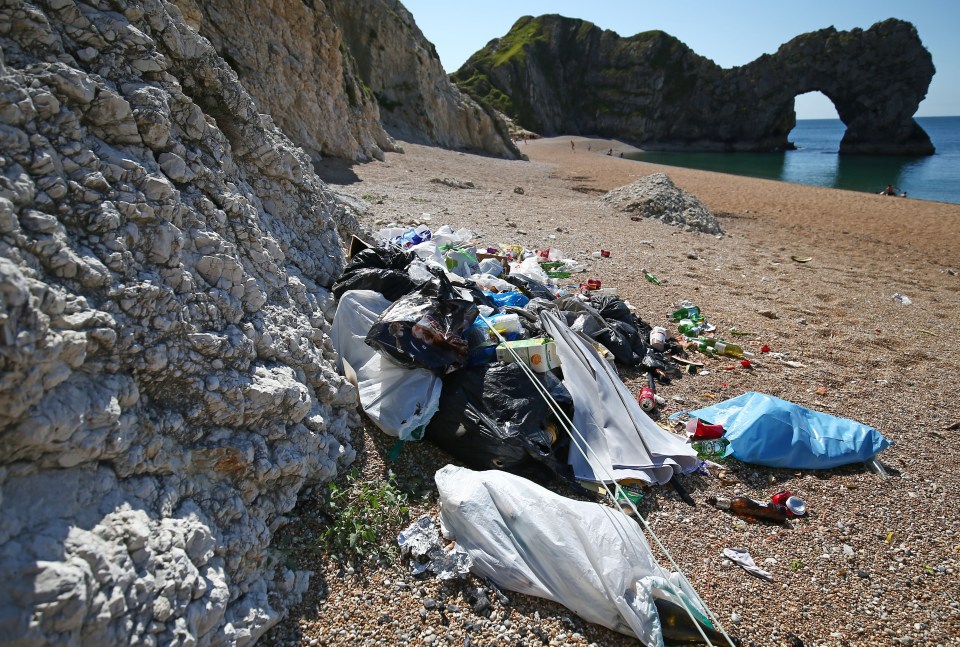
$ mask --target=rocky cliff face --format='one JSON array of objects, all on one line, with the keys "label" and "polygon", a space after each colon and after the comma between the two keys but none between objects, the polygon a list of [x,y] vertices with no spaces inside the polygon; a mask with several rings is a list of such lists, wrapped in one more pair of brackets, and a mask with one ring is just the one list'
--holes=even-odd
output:
[{"label": "rocky cliff face", "polygon": [[445,73],[434,48],[425,38],[408,11],[396,0],[326,0],[326,4],[344,35],[344,41],[356,62],[359,76],[378,99],[383,123],[392,135],[406,140],[449,148],[470,150],[515,159],[523,156],[511,140],[506,124],[495,112],[480,105],[453,85]]},{"label": "rocky cliff face", "polygon": [[354,61],[344,45],[341,31],[323,3],[286,0],[207,0],[197,3],[192,0],[174,0],[239,76],[241,82],[257,100],[260,111],[269,114],[292,140],[316,158],[328,156],[360,161],[383,158],[383,152],[400,150],[380,124],[380,113],[375,97],[357,76]]},{"label": "rocky cliff face", "polygon": [[295,0],[175,0],[182,10],[195,17],[200,33],[208,38],[256,99],[262,112],[270,113],[285,133],[315,157],[330,156],[360,161],[383,158],[383,151],[400,150],[384,129],[396,137],[416,142],[475,151],[510,158],[520,157],[502,120],[459,91],[448,79],[431,44],[424,37],[405,8],[395,0],[333,0],[310,2]]},{"label": "rocky cliff face", "polygon": [[354,389],[335,373],[323,311],[332,304],[328,287],[343,267],[333,214],[340,208],[311,170],[310,160],[262,113],[227,64],[186,24],[175,7],[160,0],[8,1],[0,6],[0,555],[0,639],[20,645],[249,644],[277,619],[280,608],[303,592],[307,577],[271,562],[267,545],[305,481],[326,479],[353,457],[348,424],[353,418]]},{"label": "rocky cliff face", "polygon": [[913,118],[935,72],[931,58],[911,24],[890,18],[868,29],[839,32],[832,28],[802,35],[743,67],[723,69],[664,32],[651,31],[624,38],[586,22],[555,16],[521,17],[506,36],[492,41],[452,76],[472,96],[499,109],[525,127],[546,134],[587,134],[621,138],[649,149],[776,151],[792,147],[787,138],[795,123],[794,97],[817,89],[832,100],[848,129],[841,144],[841,153],[931,154],[934,146]]}]

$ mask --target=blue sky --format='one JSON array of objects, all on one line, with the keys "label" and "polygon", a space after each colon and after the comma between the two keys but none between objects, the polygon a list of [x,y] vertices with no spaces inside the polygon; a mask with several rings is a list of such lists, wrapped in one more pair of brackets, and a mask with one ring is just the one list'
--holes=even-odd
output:
[{"label": "blue sky", "polygon": [[[520,16],[553,13],[587,20],[625,36],[653,29],[660,29],[677,37],[698,53],[725,67],[745,64],[765,53],[773,53],[781,44],[802,33],[833,26],[840,30],[869,27],[876,22],[892,17],[913,22],[925,46],[931,53],[937,70],[924,101],[920,105],[917,116],[960,116],[960,1],[952,0],[811,0],[787,3],[764,0],[729,0],[725,1],[679,0],[672,2],[648,0],[595,0],[588,2],[565,0],[490,0],[460,3],[447,0],[401,0],[414,17],[420,29],[435,46],[446,71],[453,72],[491,39],[504,35]],[[829,100],[819,93],[809,93],[796,99],[797,118],[836,118],[836,112]]]}]

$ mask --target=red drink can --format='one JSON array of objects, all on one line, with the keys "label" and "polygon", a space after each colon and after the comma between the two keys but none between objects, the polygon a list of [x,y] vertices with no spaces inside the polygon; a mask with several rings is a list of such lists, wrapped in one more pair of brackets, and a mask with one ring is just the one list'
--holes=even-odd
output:
[{"label": "red drink can", "polygon": [[654,411],[656,404],[653,391],[647,386],[643,386],[638,395],[638,402],[643,410],[646,412]]},{"label": "red drink can", "polygon": [[600,249],[600,253],[601,257],[610,257],[611,253],[609,250]]},{"label": "red drink can", "polygon": [[789,490],[783,490],[776,493],[771,497],[771,501],[775,504],[785,505],[787,499],[793,496]]}]

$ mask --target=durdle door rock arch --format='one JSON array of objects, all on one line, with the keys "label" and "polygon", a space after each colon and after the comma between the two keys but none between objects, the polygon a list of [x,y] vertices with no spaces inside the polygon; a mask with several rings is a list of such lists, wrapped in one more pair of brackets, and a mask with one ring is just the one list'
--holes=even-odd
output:
[{"label": "durdle door rock arch", "polygon": [[840,153],[928,155],[935,151],[930,139],[912,117],[926,93],[935,71],[931,56],[923,46],[913,24],[891,18],[864,30],[838,31],[832,27],[796,37],[771,54],[739,67],[724,69],[660,30],[624,37],[581,20],[554,15],[520,18],[505,36],[493,40],[473,55],[452,77],[467,93],[503,112],[524,127],[546,135],[579,134],[619,138],[650,150],[778,151],[793,148],[787,137],[796,123],[795,96],[817,90],[831,99],[847,129],[840,147]]}]

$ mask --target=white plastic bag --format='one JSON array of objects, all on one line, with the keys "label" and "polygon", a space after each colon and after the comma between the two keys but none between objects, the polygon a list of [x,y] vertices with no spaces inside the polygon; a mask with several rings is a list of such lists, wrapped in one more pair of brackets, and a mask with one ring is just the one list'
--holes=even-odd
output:
[{"label": "white plastic bag", "polygon": [[521,274],[534,279],[545,284],[549,282],[549,278],[545,272],[540,266],[537,257],[531,256],[518,263],[511,263],[511,272]]},{"label": "white plastic bag", "polygon": [[475,471],[447,464],[435,474],[441,502],[441,526],[444,536],[468,552],[473,562],[472,573],[489,578],[502,588],[557,601],[584,619],[640,639],[645,645],[664,645],[654,596],[682,604],[682,599],[697,609],[696,595],[681,583],[681,578],[658,566],[637,523],[620,511],[599,504],[573,500],[559,496],[523,478],[501,471]]},{"label": "white plastic bag", "polygon": [[405,440],[420,440],[425,427],[439,407],[442,380],[426,368],[410,369],[397,366],[363,341],[374,322],[391,303],[379,293],[367,290],[350,290],[341,296],[332,326],[331,336],[333,345],[339,354],[338,368],[358,386],[361,408],[384,433]]}]

